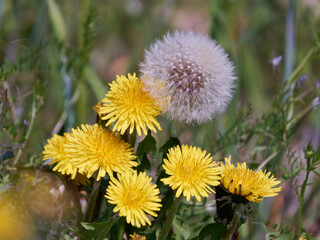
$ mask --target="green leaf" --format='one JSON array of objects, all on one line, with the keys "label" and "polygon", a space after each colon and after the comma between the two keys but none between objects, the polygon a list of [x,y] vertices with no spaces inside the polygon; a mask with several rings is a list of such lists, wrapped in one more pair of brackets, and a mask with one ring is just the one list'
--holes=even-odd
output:
[{"label": "green leaf", "polygon": [[227,230],[227,227],[221,224],[217,223],[211,223],[203,228],[199,234],[198,239],[199,240],[205,239],[206,237],[211,236],[210,240],[219,240],[223,237]]},{"label": "green leaf", "polygon": [[165,158],[167,153],[169,149],[178,145],[180,146],[181,144],[180,145],[180,140],[176,137],[170,137],[164,145],[160,147],[159,152],[162,152],[163,154],[163,158]]},{"label": "green leaf", "polygon": [[81,224],[83,227],[82,229],[78,230],[74,229],[70,226],[68,226],[73,232],[82,237],[85,239],[93,239],[97,237],[108,222],[95,222],[91,223],[85,222],[81,222]]},{"label": "green leaf", "polygon": [[85,77],[87,80],[95,95],[97,100],[99,101],[104,98],[104,97],[107,92],[108,85],[103,83],[102,81],[94,70],[91,66],[87,65],[84,71]]},{"label": "green leaf", "polygon": [[47,0],[48,7],[50,19],[56,36],[59,41],[64,41],[66,38],[66,31],[65,27],[64,22],[61,11],[55,0]]},{"label": "green leaf", "polygon": [[139,158],[141,162],[137,169],[138,172],[150,169],[151,168],[151,164],[146,154],[143,154],[142,158],[141,159]]},{"label": "green leaf", "polygon": [[64,240],[73,240],[73,238],[72,238],[66,234],[64,233],[62,233]]},{"label": "green leaf", "polygon": [[148,134],[143,141],[140,142],[137,149],[137,156],[142,159],[143,155],[149,153],[149,154],[152,153],[156,152],[156,140],[152,137],[151,132],[149,129]]},{"label": "green leaf", "polygon": [[101,222],[88,223],[86,222],[81,222],[81,225],[87,230],[97,230],[97,229],[101,230],[106,224],[107,223]]},{"label": "green leaf", "polygon": [[154,231],[152,232],[147,234],[146,237],[147,240],[156,240],[156,231]]},{"label": "green leaf", "polygon": [[288,232],[290,233],[287,233],[277,238],[277,240],[290,240],[294,239],[295,234],[292,232]]},{"label": "green leaf", "polygon": [[180,219],[179,219],[176,217],[173,221],[174,230],[178,233],[183,236],[184,239],[188,239],[190,235],[190,226]]},{"label": "green leaf", "polygon": [[150,154],[156,152],[156,140],[152,137],[151,132],[149,129],[148,134],[144,140],[139,143],[137,150],[137,155],[140,161],[140,164],[137,169],[138,171],[142,171],[147,170],[151,168],[151,165],[149,159],[147,158],[147,154]]}]

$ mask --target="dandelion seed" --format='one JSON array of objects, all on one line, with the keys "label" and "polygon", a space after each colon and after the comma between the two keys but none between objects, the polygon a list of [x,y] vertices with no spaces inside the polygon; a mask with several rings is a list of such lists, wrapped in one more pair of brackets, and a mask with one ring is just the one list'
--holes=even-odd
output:
[{"label": "dandelion seed", "polygon": [[164,108],[164,113],[172,118],[182,122],[191,123],[195,122],[202,123],[222,113],[226,108],[232,97],[235,77],[233,72],[234,68],[227,55],[224,50],[206,35],[192,32],[184,32],[176,31],[172,34],[167,34],[163,40],[157,40],[145,54],[144,60],[140,65],[140,69],[142,76],[141,80],[145,83],[145,89],[158,100],[159,104]]}]

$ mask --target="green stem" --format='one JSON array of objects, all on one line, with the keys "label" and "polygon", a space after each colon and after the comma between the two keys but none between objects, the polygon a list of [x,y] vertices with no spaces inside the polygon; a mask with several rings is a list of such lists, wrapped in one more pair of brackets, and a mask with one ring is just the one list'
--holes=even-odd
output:
[{"label": "green stem", "polygon": [[284,101],[286,101],[290,95],[290,94],[285,93],[288,91],[292,92],[295,87],[299,75],[300,75],[307,64],[311,59],[313,56],[317,54],[320,48],[320,43],[318,43],[312,48],[311,48],[304,58],[300,63],[295,69],[289,78],[286,82],[284,88]]},{"label": "green stem", "polygon": [[119,240],[123,240],[123,236],[125,231],[126,222],[125,218],[121,218],[118,223],[118,234],[117,238],[118,237],[117,239]]},{"label": "green stem", "polygon": [[307,158],[307,167],[306,171],[307,171],[305,180],[304,181],[301,188],[301,192],[299,200],[299,207],[298,224],[298,235],[302,234],[301,233],[302,225],[302,214],[303,204],[304,196],[307,184],[310,171],[309,168],[309,161]]},{"label": "green stem", "polygon": [[238,225],[240,218],[240,213],[241,215],[240,209],[240,205],[237,205],[236,209],[235,207],[234,216],[230,226],[225,234],[222,239],[223,240],[228,240],[232,239],[232,237]]},{"label": "green stem", "polygon": [[91,194],[90,195],[88,203],[88,208],[85,215],[84,220],[86,222],[91,222],[94,210],[96,203],[96,202],[99,192],[100,185],[101,181],[96,181],[95,179]]},{"label": "green stem", "polygon": [[181,201],[182,197],[182,195],[180,195],[180,197],[174,199],[174,200],[169,210],[168,216],[165,223],[164,224],[159,237],[158,236],[158,240],[166,240],[171,227],[172,223],[177,211]]},{"label": "green stem", "polygon": [[107,223],[106,224],[106,225],[102,230],[97,240],[103,240],[112,227],[117,221],[119,218],[115,216],[111,217]]},{"label": "green stem", "polygon": [[[35,97],[33,98],[32,107],[31,118],[30,123],[26,132],[26,134],[24,138],[26,142],[29,139],[34,123],[37,111],[37,106],[36,102]],[[18,162],[20,157],[21,156],[23,147],[27,144],[25,143],[24,143],[19,150],[13,163],[13,164],[15,167]]]},{"label": "green stem", "polygon": [[71,76],[67,70],[67,67],[68,59],[65,55],[61,54],[60,59],[61,57],[62,67],[60,71],[60,72],[64,87],[64,105],[65,109],[68,114],[67,116],[66,129],[67,132],[70,132],[74,124],[75,120],[75,115],[74,108],[72,102],[72,88],[73,88]]},{"label": "green stem", "polygon": [[295,62],[296,48],[296,33],[295,35],[296,27],[296,18],[297,4],[297,0],[289,0],[289,6],[287,12],[286,18],[285,35],[285,64],[284,62],[285,68],[285,73],[284,80],[286,81],[290,76],[293,71]]},{"label": "green stem", "polygon": [[318,52],[320,48],[320,44],[318,42],[317,45],[311,49],[310,50],[291,75],[289,79],[287,80],[285,85],[283,94],[284,94],[283,99],[284,102],[288,100],[289,98],[291,99],[287,116],[287,120],[291,119],[294,113],[294,109],[293,94],[291,94],[295,88],[298,77],[302,72],[304,68],[313,56],[318,53]]}]

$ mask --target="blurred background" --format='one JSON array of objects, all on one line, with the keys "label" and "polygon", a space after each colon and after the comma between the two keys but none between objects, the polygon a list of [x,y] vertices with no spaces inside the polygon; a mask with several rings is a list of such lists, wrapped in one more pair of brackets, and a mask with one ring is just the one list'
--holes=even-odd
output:
[{"label": "blurred background", "polygon": [[[9,111],[2,113],[0,140],[3,159],[11,159],[18,168],[15,181],[32,182],[35,191],[41,191],[34,200],[35,204],[46,205],[37,200],[41,194],[49,196],[53,190],[60,192],[53,200],[55,206],[68,197],[61,187],[60,178],[38,170],[41,163],[41,153],[46,142],[54,133],[63,133],[83,123],[94,123],[97,115],[92,108],[103,98],[108,89],[108,83],[116,79],[116,75],[139,72],[138,64],[143,58],[144,51],[158,38],[175,29],[188,30],[208,34],[226,50],[234,63],[237,79],[237,86],[233,100],[227,112],[220,118],[199,126],[184,126],[161,117],[160,122],[164,130],[155,136],[159,147],[172,135],[178,137],[182,143],[194,144],[213,153],[217,160],[222,160],[226,153],[231,154],[235,157],[235,161],[252,159],[254,146],[239,149],[236,144],[220,148],[214,143],[218,135],[231,127],[238,118],[240,110],[251,111],[251,120],[268,113],[273,106],[278,90],[290,76],[296,67],[315,45],[320,27],[320,2],[316,0],[189,0],[91,0],[0,0],[0,55],[1,99],[3,106],[7,96]],[[315,147],[319,146],[320,136],[320,110],[316,107],[317,103],[316,94],[312,91],[320,87],[320,62],[319,58],[307,64],[298,80],[297,88],[301,109],[305,108],[304,102],[314,102],[314,108],[310,113],[300,120],[290,145],[299,154],[310,140]],[[279,222],[286,220],[289,227],[295,228],[294,219],[298,206],[293,187],[288,186],[275,202],[265,201],[266,210],[261,210],[266,218]],[[316,236],[320,230],[320,205],[314,201],[319,195],[320,185],[318,177],[317,183],[309,194],[313,194],[309,203],[315,209],[306,213],[306,227]],[[51,219],[59,213],[59,218],[53,231],[57,231],[63,218],[61,210],[52,207],[47,213],[47,219]],[[10,188],[10,174],[3,174],[0,194]],[[49,188],[40,190],[36,186],[38,182],[46,182]],[[45,220],[48,224],[42,231],[49,233],[51,220]],[[248,226],[242,235],[248,237],[250,230]],[[46,209],[39,205],[34,209]],[[39,180],[30,180],[30,175]],[[50,232],[47,239],[55,235]],[[7,125],[12,127],[7,130]]]}]

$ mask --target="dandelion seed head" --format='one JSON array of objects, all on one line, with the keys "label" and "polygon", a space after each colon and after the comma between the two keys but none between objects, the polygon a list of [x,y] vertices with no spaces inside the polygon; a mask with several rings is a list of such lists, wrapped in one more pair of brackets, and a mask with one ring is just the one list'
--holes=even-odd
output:
[{"label": "dandelion seed head", "polygon": [[226,108],[232,97],[235,77],[233,72],[234,68],[227,55],[224,50],[206,35],[198,34],[200,33],[175,31],[173,34],[168,33],[162,40],[158,40],[151,46],[149,51],[146,51],[144,60],[140,65],[140,69],[145,87],[158,101],[164,108],[164,113],[172,118],[182,122],[191,123],[195,122],[202,123],[222,113]]}]

